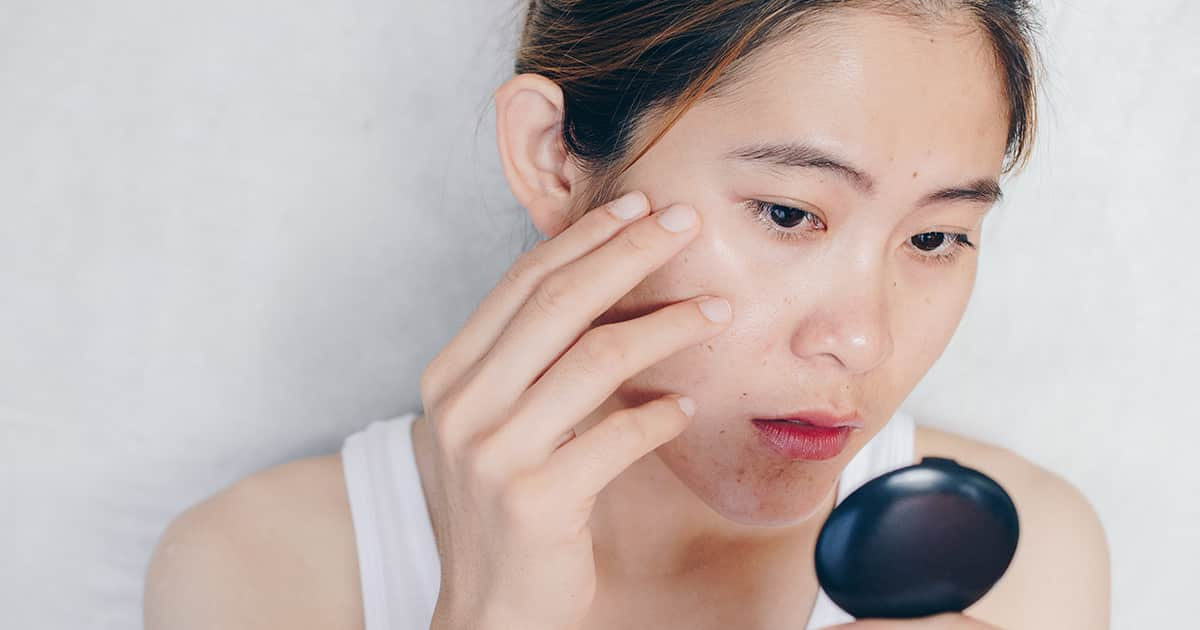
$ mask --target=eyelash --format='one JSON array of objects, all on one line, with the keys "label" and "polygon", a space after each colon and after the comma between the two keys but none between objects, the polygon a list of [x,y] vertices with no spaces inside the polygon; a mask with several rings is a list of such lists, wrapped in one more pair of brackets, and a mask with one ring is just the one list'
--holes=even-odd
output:
[{"label": "eyelash", "polygon": [[[769,233],[780,241],[787,241],[808,238],[804,232],[789,231],[782,229],[768,218],[768,214],[771,209],[776,207],[804,213],[806,219],[820,223],[820,219],[815,214],[801,209],[770,202],[755,200],[748,200],[747,206],[752,218]],[[968,236],[963,233],[930,232],[922,234],[942,234],[950,245],[950,249],[947,253],[935,254],[917,253],[914,257],[933,264],[946,264],[953,263],[965,249],[977,247],[968,240]],[[925,251],[912,246],[913,250],[919,252]],[[911,244],[911,238],[906,242]]]}]

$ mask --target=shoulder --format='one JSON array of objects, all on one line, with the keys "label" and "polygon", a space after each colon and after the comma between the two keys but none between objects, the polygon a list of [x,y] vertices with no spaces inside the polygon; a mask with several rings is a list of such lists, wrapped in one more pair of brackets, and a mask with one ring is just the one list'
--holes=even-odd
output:
[{"label": "shoulder", "polygon": [[243,479],[184,511],[169,524],[154,549],[146,575],[144,616],[147,630],[182,630],[219,627],[231,629],[269,627],[338,629],[361,629],[363,625],[357,558],[340,454],[298,460],[268,468]]},{"label": "shoulder", "polygon": [[1110,621],[1110,558],[1106,533],[1092,504],[1080,490],[1061,476],[1026,459],[1010,449],[939,429],[918,425],[914,440],[916,461],[927,455],[951,457],[963,465],[979,470],[996,480],[1012,497],[1020,519],[1020,536],[1017,549],[1008,571],[987,595],[964,612],[1002,628],[1108,629]]}]

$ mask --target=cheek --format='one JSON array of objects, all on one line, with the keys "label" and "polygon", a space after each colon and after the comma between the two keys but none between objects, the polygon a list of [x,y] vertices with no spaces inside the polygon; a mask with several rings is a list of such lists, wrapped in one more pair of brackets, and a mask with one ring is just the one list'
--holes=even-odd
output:
[{"label": "cheek", "polygon": [[973,290],[975,273],[973,264],[962,263],[962,271],[946,270],[923,271],[906,283],[899,283],[894,294],[896,319],[894,323],[898,346],[908,348],[910,355],[920,367],[926,368],[942,353],[961,320]]}]

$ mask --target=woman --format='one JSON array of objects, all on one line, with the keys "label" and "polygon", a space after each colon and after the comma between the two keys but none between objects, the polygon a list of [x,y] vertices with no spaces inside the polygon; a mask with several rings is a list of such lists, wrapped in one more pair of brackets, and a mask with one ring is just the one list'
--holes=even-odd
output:
[{"label": "woman", "polygon": [[[1035,125],[1030,10],[1022,0],[868,1],[798,0],[531,1],[513,78],[496,91],[498,152],[511,189],[546,239],[522,256],[421,376],[423,413],[376,423],[347,439],[340,454],[285,464],[252,476],[180,515],[160,540],[147,577],[146,618],[149,630],[252,627],[401,629],[738,628],[1012,628],[1099,629],[1108,627],[1108,556],[1104,533],[1088,501],[1066,481],[1003,448],[917,425],[897,408],[944,350],[973,290],[983,217],[1000,195],[999,178],[1026,160]],[[816,536],[830,511],[854,486],[928,455],[950,457],[995,477],[1013,496],[1022,519],[1021,543],[1007,573],[991,592],[964,612],[910,621],[852,620],[819,590],[812,561]]]}]

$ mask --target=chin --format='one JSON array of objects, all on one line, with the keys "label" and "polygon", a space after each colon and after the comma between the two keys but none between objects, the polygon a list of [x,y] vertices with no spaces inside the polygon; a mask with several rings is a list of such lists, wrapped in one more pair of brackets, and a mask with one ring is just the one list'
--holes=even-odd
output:
[{"label": "chin", "polygon": [[834,488],[834,482],[822,485],[811,483],[799,492],[784,494],[774,492],[760,496],[743,490],[736,490],[731,493],[720,493],[701,497],[712,509],[731,522],[750,527],[785,528],[802,525],[819,516],[829,494]]},{"label": "chin", "polygon": [[836,490],[837,479],[852,453],[845,452],[833,459],[800,463],[769,463],[760,457],[751,458],[746,456],[721,462],[718,448],[695,449],[680,443],[683,436],[656,449],[658,457],[693,494],[715,512],[731,522],[752,527],[783,528],[800,525],[809,521],[820,513]]}]

